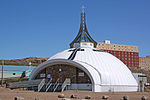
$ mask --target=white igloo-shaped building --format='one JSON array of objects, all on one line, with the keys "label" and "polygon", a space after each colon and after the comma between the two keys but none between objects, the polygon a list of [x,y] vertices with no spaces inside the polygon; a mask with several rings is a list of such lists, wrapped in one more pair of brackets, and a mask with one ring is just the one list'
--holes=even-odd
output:
[{"label": "white igloo-shaped building", "polygon": [[68,90],[72,90],[76,89],[81,90],[90,90],[94,92],[107,92],[111,91],[116,92],[121,92],[137,91],[138,87],[138,85],[131,72],[124,63],[114,56],[106,52],[96,49],[95,48],[97,44],[90,36],[87,30],[85,22],[85,14],[83,11],[81,14],[81,23],[79,32],[77,36],[74,40],[70,45],[71,48],[57,54],[51,57],[45,62],[41,64],[36,68],[35,68],[31,74],[30,79],[31,80],[45,78],[49,77],[53,80],[50,82],[56,83],[56,81],[61,82],[61,86],[67,77],[71,80],[70,86],[69,84],[66,88]]}]

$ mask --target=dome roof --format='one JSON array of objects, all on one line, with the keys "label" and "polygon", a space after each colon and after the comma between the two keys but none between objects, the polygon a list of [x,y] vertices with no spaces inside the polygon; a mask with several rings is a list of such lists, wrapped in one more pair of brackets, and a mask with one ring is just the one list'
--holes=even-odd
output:
[{"label": "dome roof", "polygon": [[[97,49],[87,48],[81,48],[77,50],[78,49],[72,48],[56,54],[48,59],[48,60],[59,59],[66,59],[80,64],[84,66],[89,71],[91,75],[95,77],[96,83],[102,85],[132,85],[137,86],[137,83],[133,76],[131,72],[124,63],[114,56],[108,53]],[[76,49],[76,53],[75,51]],[[72,59],[71,57],[72,55]]]},{"label": "dome roof", "polygon": [[48,59],[49,60],[41,64],[33,70],[31,74],[30,79],[31,80],[35,79],[36,75],[43,69],[49,66],[55,65],[58,64],[65,64],[77,67],[78,68],[85,72],[89,77],[91,79],[92,85],[92,91],[94,92],[98,92],[119,91],[137,91],[138,87],[138,85],[131,72],[128,68],[124,63],[114,56],[106,52],[93,48],[71,48],[56,54]]}]

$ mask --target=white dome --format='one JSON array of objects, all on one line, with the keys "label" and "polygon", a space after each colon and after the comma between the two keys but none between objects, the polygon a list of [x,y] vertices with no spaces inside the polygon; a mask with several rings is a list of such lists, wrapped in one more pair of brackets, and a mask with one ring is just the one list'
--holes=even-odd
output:
[{"label": "white dome", "polygon": [[119,91],[137,91],[138,86],[136,81],[133,76],[131,72],[124,63],[114,56],[106,52],[104,52],[100,50],[92,48],[81,48],[79,49],[71,48],[57,54],[51,57],[44,63],[38,66],[33,72],[30,79],[34,79],[33,78],[36,74],[33,73],[39,72],[42,67],[44,68],[45,65],[54,63],[58,62],[62,63],[66,63],[74,65],[86,72],[90,78],[92,82],[92,91],[97,92]]},{"label": "white dome", "polygon": [[[133,76],[131,72],[124,63],[114,56],[106,52],[101,51],[101,50],[89,48],[80,48],[83,50],[78,51],[75,56],[73,60],[71,60],[82,65],[88,69],[88,70],[92,76],[94,80],[95,84],[98,84],[102,86],[131,86],[136,87],[135,89],[137,92],[137,83]],[[76,48],[72,48],[67,50],[66,50],[62,52],[58,53],[55,55],[49,58],[48,60],[57,59],[68,59],[69,57],[73,52],[72,50]]]}]

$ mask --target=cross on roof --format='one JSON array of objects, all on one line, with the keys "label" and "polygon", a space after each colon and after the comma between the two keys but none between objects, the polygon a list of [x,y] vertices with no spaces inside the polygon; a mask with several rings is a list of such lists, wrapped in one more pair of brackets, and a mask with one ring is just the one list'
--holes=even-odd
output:
[{"label": "cross on roof", "polygon": [[84,5],[80,8],[82,8],[82,13],[84,13],[85,6]]}]

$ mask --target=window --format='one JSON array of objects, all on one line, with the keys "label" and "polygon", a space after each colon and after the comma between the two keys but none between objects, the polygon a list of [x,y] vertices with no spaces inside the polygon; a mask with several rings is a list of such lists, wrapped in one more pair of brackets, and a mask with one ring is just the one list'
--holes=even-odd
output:
[{"label": "window", "polygon": [[84,49],[79,49],[76,51],[84,51]]},{"label": "window", "polygon": [[71,49],[69,50],[68,51],[68,52],[73,51],[76,49]]},{"label": "window", "polygon": [[104,52],[102,50],[94,49],[93,50],[93,51]]}]

